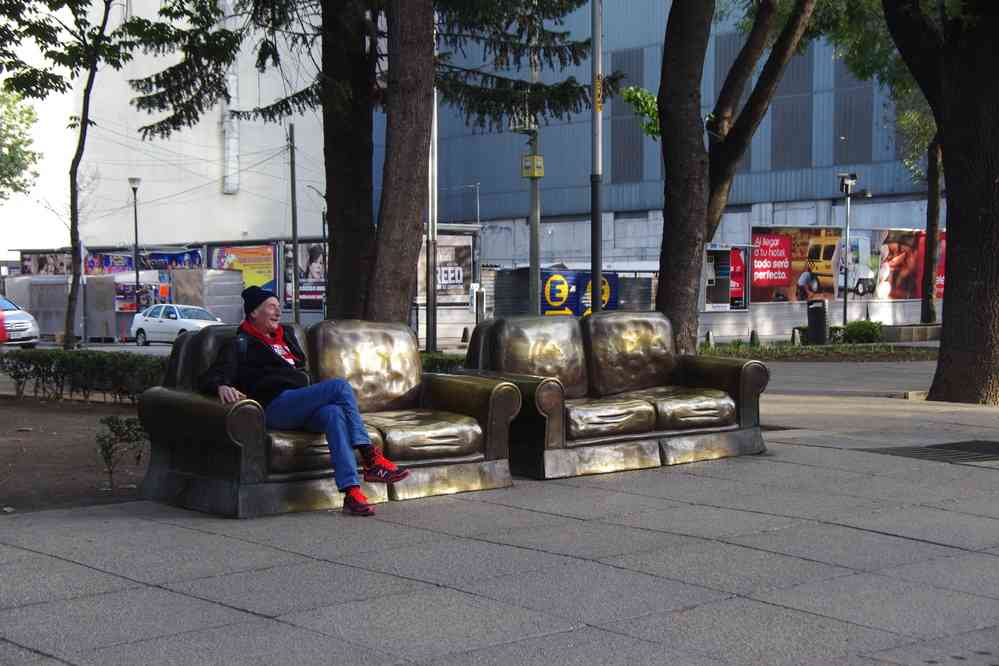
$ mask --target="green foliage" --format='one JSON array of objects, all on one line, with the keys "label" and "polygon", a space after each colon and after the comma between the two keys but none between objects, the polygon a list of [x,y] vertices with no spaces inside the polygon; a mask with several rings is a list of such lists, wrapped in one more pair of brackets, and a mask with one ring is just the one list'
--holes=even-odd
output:
[{"label": "green foliage", "polygon": [[880,361],[928,361],[937,359],[938,350],[933,348],[901,346],[889,344],[833,344],[817,346],[794,346],[788,343],[769,344],[758,347],[752,347],[745,342],[717,343],[714,349],[700,348],[699,355],[768,361],[794,362],[833,361],[859,362]]},{"label": "green foliage", "polygon": [[32,143],[29,131],[36,121],[37,117],[32,107],[21,100],[20,96],[0,90],[0,201],[7,199],[13,193],[26,193],[34,182],[37,175],[35,168],[40,155],[31,149]]},{"label": "green foliage", "polygon": [[[335,82],[349,79],[349,73],[339,72],[326,78],[334,83],[323,89],[318,60],[319,39],[327,30],[322,21],[346,23],[360,15],[359,28],[367,32],[376,48],[370,55],[384,71],[391,39],[384,29],[384,0],[355,0],[336,4],[334,15],[323,17],[319,5],[288,0],[248,0],[240,5],[237,17],[226,17],[220,4],[198,0],[172,0],[161,7],[158,21],[132,20],[126,28],[130,37],[155,54],[178,53],[180,60],[157,74],[131,82],[139,96],[134,102],[138,109],[152,113],[167,112],[167,116],[140,129],[144,136],[163,136],[192,125],[210,108],[231,98],[226,74],[243,48],[252,48],[258,70],[282,69],[282,53],[297,60],[296,67],[312,62],[317,70],[296,91],[252,109],[233,111],[239,117],[277,121],[292,114],[328,105],[332,109],[350,108],[352,90]],[[513,113],[558,119],[589,107],[592,99],[591,88],[570,77],[551,83],[529,83],[524,75],[532,62],[557,71],[580,66],[589,57],[590,40],[572,40],[568,31],[560,30],[566,15],[587,4],[587,0],[436,0],[438,52],[435,81],[443,101],[463,110],[470,124],[499,129]],[[385,101],[384,79],[378,79],[370,95],[377,104]],[[605,78],[604,95],[614,94],[621,77],[617,74]]]},{"label": "green foliage", "polygon": [[96,392],[117,402],[128,401],[134,403],[145,389],[160,384],[165,373],[167,359],[122,352],[113,353],[84,350],[35,349],[31,350],[13,350],[0,354],[0,372],[14,380],[17,397],[23,397],[26,388],[31,382],[35,398],[59,400],[77,395],[88,401]]},{"label": "green foliage", "polygon": [[421,352],[422,368],[424,372],[431,372],[448,373],[462,367],[465,359],[464,355],[451,354],[436,352]]},{"label": "green foliage", "polygon": [[622,98],[631,106],[639,120],[643,133],[657,141],[661,138],[661,129],[659,124],[658,105],[657,97],[647,90],[638,86],[629,86],[622,91]]},{"label": "green foliage", "polygon": [[114,473],[126,456],[134,456],[135,464],[140,464],[148,441],[148,437],[138,418],[130,417],[108,416],[99,420],[105,429],[97,434],[96,439],[98,453],[108,476],[109,489],[114,490]]},{"label": "green foliage", "polygon": [[861,320],[850,322],[844,327],[843,334],[843,339],[844,343],[873,343],[882,342],[884,337],[881,323],[872,321]]}]

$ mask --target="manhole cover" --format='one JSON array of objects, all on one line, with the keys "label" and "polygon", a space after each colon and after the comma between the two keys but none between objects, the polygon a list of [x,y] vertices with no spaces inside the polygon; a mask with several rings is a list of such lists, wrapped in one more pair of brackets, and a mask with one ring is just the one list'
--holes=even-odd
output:
[{"label": "manhole cover", "polygon": [[950,463],[999,461],[999,442],[993,441],[974,440],[972,441],[958,442],[918,447],[898,447],[857,449],[865,452]]}]

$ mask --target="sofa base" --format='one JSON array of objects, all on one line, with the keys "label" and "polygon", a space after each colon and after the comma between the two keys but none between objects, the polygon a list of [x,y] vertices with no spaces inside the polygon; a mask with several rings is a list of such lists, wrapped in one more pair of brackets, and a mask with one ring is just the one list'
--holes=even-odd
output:
[{"label": "sofa base", "polygon": [[530,475],[540,479],[562,478],[657,467],[662,466],[659,441],[652,439],[559,449],[545,450],[543,456],[543,467]]},{"label": "sofa base", "polygon": [[729,457],[762,453],[766,449],[760,428],[755,427],[722,432],[672,436],[660,440],[662,465],[673,465]]},{"label": "sofa base", "polygon": [[[343,505],[343,496],[337,489],[332,476],[273,482],[241,484],[234,480],[202,477],[166,470],[159,473],[149,470],[142,484],[142,494],[145,499],[212,514],[236,518],[249,518],[293,512],[341,509]],[[389,500],[386,485],[362,483],[362,489],[371,503],[381,503]]]},{"label": "sofa base", "polygon": [[388,486],[388,497],[392,500],[406,500],[432,496],[453,494],[463,492],[504,488],[513,485],[508,459],[422,467],[409,467],[410,475],[406,480]]}]

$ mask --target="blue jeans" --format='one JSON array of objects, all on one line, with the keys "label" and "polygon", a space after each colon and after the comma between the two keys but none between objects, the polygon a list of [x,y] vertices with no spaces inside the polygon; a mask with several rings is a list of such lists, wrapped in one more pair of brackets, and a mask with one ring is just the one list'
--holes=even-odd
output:
[{"label": "blue jeans", "polygon": [[307,387],[282,391],[267,407],[265,413],[267,427],[282,430],[304,429],[313,432],[325,433],[331,455],[336,485],[342,491],[359,484],[354,448],[372,445],[361,418],[353,391],[349,383],[342,379],[330,379]]}]

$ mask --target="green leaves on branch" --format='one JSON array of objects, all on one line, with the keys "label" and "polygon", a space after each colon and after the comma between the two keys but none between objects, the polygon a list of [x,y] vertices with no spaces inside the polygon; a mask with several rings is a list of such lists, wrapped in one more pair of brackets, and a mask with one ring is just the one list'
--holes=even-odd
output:
[{"label": "green leaves on branch", "polygon": [[658,141],[661,137],[661,129],[659,124],[658,103],[656,96],[646,89],[636,86],[629,86],[622,91],[622,97],[633,109],[635,113],[639,118],[641,128],[644,134]]},{"label": "green leaves on branch", "polygon": [[12,193],[27,193],[37,177],[36,167],[40,154],[32,150],[31,129],[37,117],[33,109],[17,95],[0,91],[0,201],[8,199]]}]

